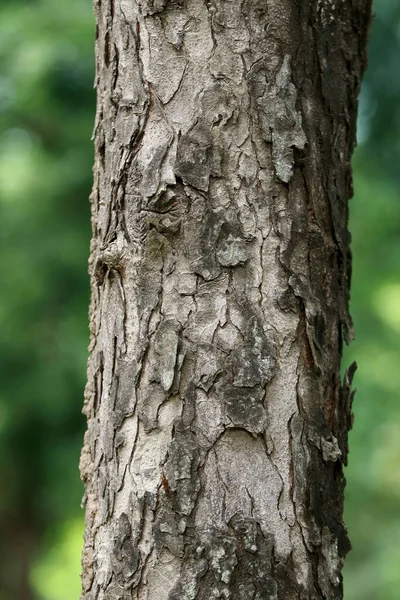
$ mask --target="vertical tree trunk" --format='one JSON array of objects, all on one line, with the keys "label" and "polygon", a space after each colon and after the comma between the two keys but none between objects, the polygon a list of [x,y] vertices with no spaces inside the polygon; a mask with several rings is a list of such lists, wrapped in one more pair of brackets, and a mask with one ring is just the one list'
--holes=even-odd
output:
[{"label": "vertical tree trunk", "polygon": [[351,423],[351,369],[341,387],[339,376],[342,336],[349,342],[351,325],[348,308],[350,262],[346,204],[351,194],[350,158],[355,139],[356,101],[364,64],[371,0],[233,0],[96,0],[97,32],[97,107],[93,205],[91,347],[85,403],[88,425],[80,468],[86,485],[86,531],[83,558],[83,600],[335,599],[342,598],[341,566],[349,545],[342,519],[344,478],[342,468],[347,459],[347,433]]}]

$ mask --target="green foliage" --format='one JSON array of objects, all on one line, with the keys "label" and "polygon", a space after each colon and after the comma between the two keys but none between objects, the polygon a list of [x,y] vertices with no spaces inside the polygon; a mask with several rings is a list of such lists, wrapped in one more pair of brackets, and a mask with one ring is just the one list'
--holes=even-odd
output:
[{"label": "green foliage", "polygon": [[[82,492],[77,466],[84,424],[80,411],[86,366],[88,286],[86,270],[90,234],[88,197],[91,185],[92,147],[90,140],[95,103],[92,87],[94,64],[94,21],[89,0],[70,0],[66,3],[51,0],[4,0],[0,2],[0,400],[0,477],[3,485],[0,500],[0,600],[13,600],[22,596],[24,586],[34,591],[28,597],[37,600],[76,600],[79,591],[78,573],[82,530],[80,503]],[[355,197],[350,204],[354,262],[352,296],[352,310],[356,327],[356,341],[345,353],[344,364],[357,360],[359,367],[356,377],[355,426],[350,438],[351,450],[346,493],[346,518],[354,548],[345,565],[346,600],[391,600],[397,598],[400,581],[400,511],[400,404],[397,397],[400,386],[400,287],[398,271],[400,260],[400,204],[399,199],[400,117],[400,4],[395,0],[376,0],[370,50],[370,65],[365,79],[360,107],[359,145],[355,158]]]},{"label": "green foliage", "polygon": [[88,293],[87,262],[90,232],[88,197],[91,185],[92,145],[90,140],[95,102],[93,88],[93,19],[90,1],[77,0],[61,3],[51,0],[21,1],[0,4],[0,285],[0,479],[3,485],[0,500],[0,600],[15,600],[28,583],[27,560],[31,565],[41,549],[47,561],[44,534],[80,512],[82,492],[77,466],[85,421],[80,413],[85,376],[88,337],[87,328]]},{"label": "green foliage", "polygon": [[356,360],[359,367],[354,381],[357,389],[354,403],[355,423],[350,438],[350,459],[347,474],[345,517],[353,547],[345,563],[344,575],[346,600],[395,600],[399,597],[400,573],[400,513],[398,509],[400,500],[400,405],[399,401],[400,379],[400,282],[399,275],[400,253],[400,172],[398,168],[400,158],[400,4],[393,0],[376,0],[369,52],[369,63],[360,100],[359,133],[360,143],[353,160],[355,196],[350,205],[350,229],[352,233],[353,271],[351,310],[355,321],[356,339],[345,354],[344,364]]},{"label": "green foliage", "polygon": [[76,518],[63,524],[53,533],[53,539],[48,540],[47,549],[33,567],[31,571],[31,577],[32,585],[42,600],[78,600],[80,593],[80,556],[82,545],[82,518]]}]

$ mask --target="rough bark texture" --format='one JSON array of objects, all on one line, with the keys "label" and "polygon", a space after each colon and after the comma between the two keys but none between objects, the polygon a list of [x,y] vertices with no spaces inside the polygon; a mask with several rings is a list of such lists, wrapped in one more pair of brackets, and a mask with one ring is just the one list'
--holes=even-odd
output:
[{"label": "rough bark texture", "polygon": [[82,477],[86,485],[86,528],[82,579],[84,600],[205,600],[228,598],[235,600],[342,599],[341,566],[349,545],[342,519],[343,467],[347,459],[347,433],[351,423],[351,368],[341,386],[339,374],[342,336],[349,342],[352,328],[348,308],[350,266],[347,201],[351,194],[350,158],[355,138],[356,101],[364,64],[371,0],[209,0],[96,0],[97,32],[97,105],[93,206],[91,348],[85,404],[88,426],[81,462]]}]

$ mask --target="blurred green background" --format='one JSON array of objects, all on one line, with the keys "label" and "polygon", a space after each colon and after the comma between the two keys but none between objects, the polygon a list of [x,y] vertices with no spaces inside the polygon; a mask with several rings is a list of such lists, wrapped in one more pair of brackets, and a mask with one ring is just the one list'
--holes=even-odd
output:
[{"label": "blurred green background", "polygon": [[[91,188],[93,151],[90,139],[94,115],[94,22],[90,0],[12,0],[0,0],[0,477],[0,600],[77,600],[80,590],[79,579],[83,521],[80,505],[82,491],[77,466],[85,423],[81,413],[88,343],[87,310],[89,298],[87,263],[90,232],[88,196]],[[360,101],[359,143],[354,160],[355,198],[350,202],[353,259],[352,313],[356,324],[356,342],[345,352],[344,365],[356,359],[360,368],[356,375],[355,426],[351,436],[350,465],[347,470],[346,519],[353,545],[344,570],[346,600],[399,600],[400,579],[400,247],[400,3],[396,0],[376,0],[367,72]]]}]

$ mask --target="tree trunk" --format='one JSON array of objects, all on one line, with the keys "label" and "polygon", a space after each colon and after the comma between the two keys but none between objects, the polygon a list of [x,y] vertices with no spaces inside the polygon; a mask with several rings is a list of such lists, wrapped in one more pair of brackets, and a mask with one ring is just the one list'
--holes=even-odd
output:
[{"label": "tree trunk", "polygon": [[235,0],[96,0],[97,30],[97,99],[93,207],[91,335],[90,356],[85,404],[88,426],[81,462],[82,477],[86,485],[86,527],[82,582],[84,600],[341,599],[342,591],[341,569],[349,544],[342,518],[344,479],[342,467],[347,461],[347,433],[351,423],[351,367],[341,386],[339,373],[342,337],[349,342],[352,328],[348,310],[350,264],[347,203],[351,193],[350,157],[354,145],[357,96],[364,64],[371,0]]}]

